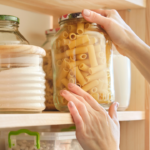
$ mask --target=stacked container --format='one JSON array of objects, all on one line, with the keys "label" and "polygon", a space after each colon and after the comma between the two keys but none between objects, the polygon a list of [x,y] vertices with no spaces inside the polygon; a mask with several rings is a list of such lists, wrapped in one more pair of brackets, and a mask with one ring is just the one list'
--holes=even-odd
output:
[{"label": "stacked container", "polygon": [[24,129],[23,129],[16,131],[12,131],[8,133],[5,133],[5,140],[6,150],[38,150],[36,149],[43,150],[83,150],[80,145],[76,139],[75,132],[32,132],[28,130]]}]

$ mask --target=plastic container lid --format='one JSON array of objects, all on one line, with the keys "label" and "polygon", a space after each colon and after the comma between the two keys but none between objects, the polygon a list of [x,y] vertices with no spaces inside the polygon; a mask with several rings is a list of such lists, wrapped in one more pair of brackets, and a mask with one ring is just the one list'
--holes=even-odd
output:
[{"label": "plastic container lid", "polygon": [[0,15],[0,20],[13,21],[19,23],[20,22],[19,18],[14,16],[8,15]]},{"label": "plastic container lid", "polygon": [[[76,139],[76,136],[75,131],[70,131],[72,132],[36,132],[39,133],[40,136],[40,140],[45,140],[49,141],[52,140],[50,141],[55,140],[67,140]],[[19,140],[33,140],[33,137],[25,133],[23,133],[19,135],[16,135],[16,139]],[[5,133],[7,137],[8,133],[8,132]]]},{"label": "plastic container lid", "polygon": [[72,13],[63,15],[60,17],[58,22],[60,23],[62,21],[69,19],[82,18],[83,18],[82,13],[83,12],[79,12],[75,13]]},{"label": "plastic container lid", "polygon": [[59,28],[55,28],[57,29],[49,29],[45,31],[46,36],[47,35],[50,34],[54,34],[55,33],[59,30],[61,29]]}]

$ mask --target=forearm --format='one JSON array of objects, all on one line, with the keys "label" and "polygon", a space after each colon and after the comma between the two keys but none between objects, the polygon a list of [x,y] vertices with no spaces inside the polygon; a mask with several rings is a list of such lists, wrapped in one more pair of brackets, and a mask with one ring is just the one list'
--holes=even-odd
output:
[{"label": "forearm", "polygon": [[133,41],[130,41],[129,49],[127,50],[126,51],[126,56],[130,58],[130,59],[133,63],[139,70],[141,73],[146,79],[150,84],[150,47],[143,42],[139,37],[135,37],[130,39]]}]

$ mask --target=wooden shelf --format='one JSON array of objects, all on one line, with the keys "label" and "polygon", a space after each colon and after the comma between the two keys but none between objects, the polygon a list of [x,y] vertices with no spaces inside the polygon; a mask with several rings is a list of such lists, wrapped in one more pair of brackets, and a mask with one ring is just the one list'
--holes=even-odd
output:
[{"label": "wooden shelf", "polygon": [[[44,113],[34,114],[0,114],[0,128],[7,128],[18,127],[31,126],[35,126],[52,125],[60,125],[69,124],[73,124],[72,118],[70,114],[71,113],[53,112],[42,112]],[[144,120],[145,118],[145,112],[141,111],[124,111],[122,112],[118,112],[118,115],[119,121],[129,121]]]},{"label": "wooden shelf", "polygon": [[81,0],[83,1],[77,0],[66,0],[68,1],[60,0],[56,0],[58,1],[52,0],[0,0],[0,4],[1,4],[18,8],[26,10],[31,11],[48,14],[51,15],[56,16],[61,15],[72,12],[79,12],[84,8],[91,9],[108,8],[120,10],[127,9],[142,8],[146,7],[146,0],[87,0]]}]

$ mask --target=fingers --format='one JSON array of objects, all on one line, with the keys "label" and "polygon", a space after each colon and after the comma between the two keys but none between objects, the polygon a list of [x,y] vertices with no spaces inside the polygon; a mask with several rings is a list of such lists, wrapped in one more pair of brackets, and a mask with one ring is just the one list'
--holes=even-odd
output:
[{"label": "fingers", "polygon": [[61,92],[61,96],[62,96],[68,101],[72,101],[75,105],[79,112],[79,113],[81,116],[84,122],[87,123],[89,120],[89,115],[86,107],[85,104],[80,101],[73,95],[68,91],[64,90],[62,91]]},{"label": "fingers", "polygon": [[120,103],[116,102],[112,104],[109,109],[109,115],[111,118],[112,119],[116,122],[114,123],[118,123],[117,110],[119,104]]},{"label": "fingers", "polygon": [[84,124],[82,119],[76,107],[72,101],[69,101],[68,106],[70,112],[73,118],[74,122],[76,126],[76,128],[78,131],[83,130]]},{"label": "fingers", "polygon": [[91,10],[97,13],[101,14],[101,15],[106,17],[110,15],[111,11],[112,10],[108,10],[104,9],[106,10],[102,9],[98,9],[94,10]]},{"label": "fingers", "polygon": [[87,102],[84,98],[78,95],[76,95],[76,94],[69,91],[70,93],[74,95],[77,99],[83,103],[84,103],[87,108],[88,111],[91,111],[92,108]]},{"label": "fingers", "polygon": [[107,13],[106,12],[108,11],[103,12],[105,11],[100,10],[103,15],[104,13],[104,16],[103,16],[100,14],[90,10],[86,9],[85,8],[82,12],[83,17],[87,20],[87,21],[96,23],[105,27],[107,24],[109,20],[107,19],[109,18],[104,17]]},{"label": "fingers", "polygon": [[74,93],[84,98],[86,101],[93,109],[98,110],[100,109],[100,106],[94,98],[86,92],[76,85],[71,83],[69,83],[68,86],[69,90]]}]

